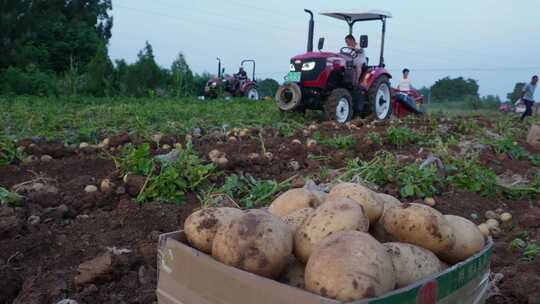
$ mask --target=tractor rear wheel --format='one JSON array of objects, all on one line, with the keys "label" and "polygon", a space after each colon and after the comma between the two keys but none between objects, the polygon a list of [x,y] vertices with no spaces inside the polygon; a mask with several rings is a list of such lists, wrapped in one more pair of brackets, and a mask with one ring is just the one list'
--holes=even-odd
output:
[{"label": "tractor rear wheel", "polygon": [[331,121],[335,121],[338,123],[343,124],[347,122],[352,119],[354,113],[353,106],[353,100],[351,95],[347,89],[339,88],[332,91],[330,95],[325,102],[323,106],[325,114],[326,119]]},{"label": "tractor rear wheel", "polygon": [[372,111],[372,116],[377,120],[385,120],[389,118],[392,113],[391,100],[391,88],[388,76],[384,75],[376,79],[368,91],[368,95],[369,101],[371,105]]},{"label": "tractor rear wheel", "polygon": [[252,86],[254,87],[250,87],[245,93],[245,97],[249,99],[249,100],[253,100],[257,101],[261,99],[260,98],[259,92],[256,87]]}]

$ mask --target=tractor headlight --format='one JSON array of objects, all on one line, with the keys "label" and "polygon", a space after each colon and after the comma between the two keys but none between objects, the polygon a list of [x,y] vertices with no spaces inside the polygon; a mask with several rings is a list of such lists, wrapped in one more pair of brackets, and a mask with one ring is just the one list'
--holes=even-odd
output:
[{"label": "tractor headlight", "polygon": [[291,63],[289,69],[289,71],[294,72],[296,70],[295,65]]},{"label": "tractor headlight", "polygon": [[211,85],[212,89],[213,88],[217,87],[217,82],[213,82]]},{"label": "tractor headlight", "polygon": [[314,69],[316,65],[316,62],[307,62],[303,63],[302,67],[302,71],[310,71]]}]

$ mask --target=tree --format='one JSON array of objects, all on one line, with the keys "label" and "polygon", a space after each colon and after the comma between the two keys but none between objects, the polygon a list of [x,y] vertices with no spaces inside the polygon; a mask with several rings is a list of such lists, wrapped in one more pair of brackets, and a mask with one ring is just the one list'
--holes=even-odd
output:
[{"label": "tree", "polygon": [[106,45],[101,44],[95,55],[89,63],[86,69],[87,70],[84,76],[85,83],[83,91],[88,94],[99,97],[109,96],[112,90],[113,77],[112,76],[114,68],[111,61],[108,56]]},{"label": "tree", "polygon": [[60,73],[69,68],[71,59],[82,67],[86,66],[95,55],[101,43],[106,45],[111,37],[112,19],[108,12],[113,8],[110,0],[3,0],[0,3],[0,26],[2,34],[0,41],[0,71],[11,66],[23,68],[31,64],[44,71],[51,70]]},{"label": "tree", "polygon": [[183,54],[180,52],[177,57],[172,64],[171,69],[171,77],[173,84],[172,90],[177,97],[187,96],[191,96],[195,90],[194,83],[193,74],[188,65]]},{"label": "tree", "polygon": [[451,80],[450,76],[437,81],[431,88],[431,95],[433,100],[440,101],[463,101],[468,95],[471,98],[478,98],[478,94],[479,86],[476,80],[470,79],[465,80],[462,76]]},{"label": "tree", "polygon": [[523,89],[527,83],[519,82],[517,83],[516,83],[514,88],[512,92],[507,94],[507,97],[508,101],[513,102],[517,101],[521,96]]},{"label": "tree", "polygon": [[419,93],[424,96],[424,102],[426,103],[428,103],[432,100],[428,100],[430,99],[431,91],[430,93],[431,89],[425,86],[424,86],[418,90]]},{"label": "tree", "polygon": [[159,67],[155,61],[155,58],[153,52],[153,48],[148,41],[145,46],[139,53],[137,62],[128,68],[126,78],[126,84],[127,94],[138,96],[147,96],[164,95],[163,89],[165,88],[168,81],[169,76],[167,72]]},{"label": "tree", "polygon": [[279,84],[277,81],[273,79],[268,78],[261,81],[258,81],[259,94],[262,96],[274,96],[279,86]]}]

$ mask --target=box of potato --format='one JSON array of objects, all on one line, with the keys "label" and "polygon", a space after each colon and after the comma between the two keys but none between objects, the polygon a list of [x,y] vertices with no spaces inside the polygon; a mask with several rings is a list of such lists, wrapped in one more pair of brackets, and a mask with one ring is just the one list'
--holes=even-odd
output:
[{"label": "box of potato", "polygon": [[158,257],[159,278],[157,292],[159,304],[189,304],[193,303],[222,304],[274,304],[401,303],[484,303],[489,286],[490,260],[493,242],[489,236],[485,237],[475,224],[464,218],[442,214],[429,206],[417,204],[401,204],[397,199],[385,194],[379,194],[357,184],[339,184],[325,196],[315,195],[304,189],[293,189],[281,195],[266,209],[243,210],[232,208],[206,208],[195,212],[184,222],[184,230],[162,235],[159,240]]}]

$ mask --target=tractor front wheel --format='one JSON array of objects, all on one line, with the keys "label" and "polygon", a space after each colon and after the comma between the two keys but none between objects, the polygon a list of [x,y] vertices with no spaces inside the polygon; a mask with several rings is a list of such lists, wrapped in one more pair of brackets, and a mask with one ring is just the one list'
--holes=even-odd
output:
[{"label": "tractor front wheel", "polygon": [[388,76],[383,75],[376,79],[368,91],[368,95],[369,101],[372,107],[372,113],[376,120],[385,120],[389,118],[392,114],[391,101],[391,93],[390,84]]},{"label": "tractor front wheel", "polygon": [[347,122],[352,119],[354,113],[353,108],[353,100],[351,95],[348,90],[339,88],[332,91],[330,95],[327,99],[324,104],[324,110],[326,119],[331,121],[335,121],[338,123],[343,124]]},{"label": "tractor front wheel", "polygon": [[275,95],[275,100],[277,101],[279,109],[284,112],[303,111],[302,98],[302,92],[300,87],[295,83],[286,83],[279,87]]}]

